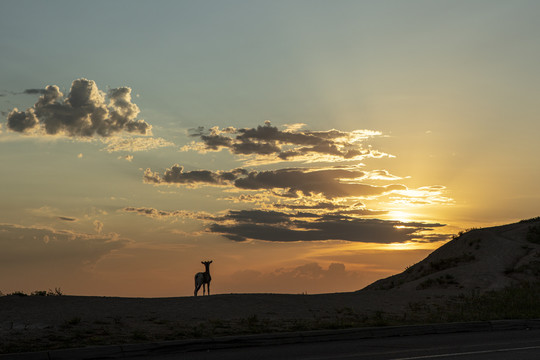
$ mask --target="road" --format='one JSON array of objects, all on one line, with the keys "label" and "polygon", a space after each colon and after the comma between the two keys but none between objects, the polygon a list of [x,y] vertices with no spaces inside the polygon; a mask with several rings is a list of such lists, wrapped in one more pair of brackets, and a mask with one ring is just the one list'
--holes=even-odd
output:
[{"label": "road", "polygon": [[450,360],[454,359],[465,360],[473,359],[478,360],[497,360],[501,359],[524,360],[535,360],[540,359],[540,328],[531,330],[516,330],[460,333],[408,336],[367,339],[319,342],[224,349],[150,355],[135,357],[131,359],[166,360],[178,359],[201,360],[206,359],[210,360],[217,359],[223,360],[254,359],[260,360],[271,359],[291,359],[314,360],[336,359],[403,360],[426,360],[433,359]]}]

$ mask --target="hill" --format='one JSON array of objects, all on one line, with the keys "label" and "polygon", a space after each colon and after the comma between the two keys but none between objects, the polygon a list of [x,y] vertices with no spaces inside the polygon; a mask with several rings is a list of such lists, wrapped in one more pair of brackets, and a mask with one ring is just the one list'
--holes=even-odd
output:
[{"label": "hill", "polygon": [[0,297],[0,353],[139,342],[152,342],[243,334],[372,326],[436,323],[480,320],[540,318],[540,284],[537,279],[540,274],[540,217],[513,224],[473,230],[463,233],[433,252],[424,260],[412,266],[402,273],[380,280],[357,292],[309,295],[277,294],[221,294],[209,296],[165,298],[129,298],[73,296],[39,294],[32,296],[10,295]]},{"label": "hill", "polygon": [[470,291],[477,291],[481,292],[496,290],[526,282],[532,282],[537,281],[540,274],[540,217],[511,224],[479,229],[473,229],[461,234],[436,250],[423,260],[408,268],[403,272],[375,282],[362,290],[437,290],[447,293],[464,293]]}]

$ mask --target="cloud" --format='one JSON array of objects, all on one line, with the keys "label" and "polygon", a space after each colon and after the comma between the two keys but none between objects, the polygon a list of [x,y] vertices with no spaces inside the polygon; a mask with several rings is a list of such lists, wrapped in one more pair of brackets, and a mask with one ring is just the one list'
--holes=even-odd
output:
[{"label": "cloud", "polygon": [[221,200],[226,200],[231,201],[234,203],[262,203],[269,202],[270,200],[269,196],[265,194],[241,194],[237,196],[229,196],[221,198],[218,199]]},{"label": "cloud", "polygon": [[134,213],[152,218],[161,219],[173,217],[180,217],[201,220],[208,223],[207,231],[221,235],[226,238],[235,241],[259,240],[277,242],[319,241],[334,240],[369,243],[396,243],[409,241],[424,242],[437,241],[441,239],[432,235],[425,235],[422,233],[445,225],[436,223],[405,222],[374,219],[366,219],[337,213],[325,214],[319,214],[307,212],[296,212],[292,213],[269,210],[256,209],[252,210],[229,210],[225,215],[214,215],[203,212],[194,212],[181,210],[165,211],[152,208],[138,207],[126,207],[122,211]]},{"label": "cloud", "polygon": [[42,92],[35,89],[26,89],[25,93],[40,93],[41,95],[35,105],[25,111],[20,111],[16,108],[9,112],[7,119],[8,128],[13,131],[24,133],[36,132],[50,135],[63,134],[68,136],[91,137],[95,135],[106,137],[123,131],[145,135],[150,133],[152,127],[143,120],[135,119],[141,110],[131,102],[131,89],[127,87],[122,87],[110,90],[107,96],[109,103],[107,103],[105,93],[99,90],[95,82],[81,77],[73,82],[69,93],[66,98],[57,85],[48,85]]},{"label": "cloud", "polygon": [[21,93],[23,94],[27,94],[32,95],[37,94],[41,95],[45,94],[46,90],[47,89],[26,89]]},{"label": "cloud", "polygon": [[341,215],[365,216],[382,215],[389,213],[385,210],[376,210],[366,209],[362,203],[358,203],[351,205],[342,204],[325,201],[320,202],[312,201],[306,201],[302,204],[292,203],[281,203],[273,204],[270,206],[277,209],[294,210],[309,210],[318,214]]},{"label": "cloud", "polygon": [[272,205],[273,207],[278,208],[283,208],[291,210],[334,210],[343,209],[344,207],[338,204],[332,202],[325,201],[321,202],[308,202],[304,204],[278,203]]},{"label": "cloud", "polygon": [[93,223],[96,233],[101,234],[103,230],[104,225],[101,221],[97,220],[96,219]]},{"label": "cloud", "polygon": [[224,281],[228,281],[225,286],[239,292],[257,292],[262,291],[267,292],[300,293],[314,293],[343,291],[347,289],[351,291],[356,290],[361,286],[357,285],[363,276],[357,271],[348,270],[344,263],[332,262],[325,268],[316,262],[312,262],[293,267],[280,268],[273,271],[264,273],[256,270],[243,270],[235,272]]},{"label": "cloud", "polygon": [[253,190],[265,189],[269,190],[274,189],[283,189],[290,195],[298,197],[298,193],[308,196],[320,194],[329,199],[344,197],[364,197],[377,196],[390,193],[394,191],[408,189],[403,185],[396,184],[392,185],[379,186],[360,183],[360,180],[366,177],[366,173],[359,170],[347,168],[310,169],[294,168],[283,169],[264,171],[252,171],[247,176],[237,179],[234,184],[237,188]]},{"label": "cloud", "polygon": [[8,129],[18,132],[23,132],[32,129],[38,125],[39,121],[35,113],[35,110],[32,108],[27,109],[26,112],[20,112],[16,107],[10,112],[8,113],[7,120],[7,125]]},{"label": "cloud", "polygon": [[[183,217],[205,221],[207,232],[218,234],[233,241],[257,240],[275,242],[319,241],[332,240],[354,242],[387,244],[392,243],[441,241],[445,235],[432,233],[444,224],[385,220],[373,218],[390,213],[384,207],[390,203],[401,203],[409,207],[416,202],[432,203],[452,200],[443,197],[444,186],[431,186],[410,190],[404,184],[396,183],[406,178],[397,176],[384,169],[367,170],[363,164],[351,165],[293,167],[267,170],[239,168],[231,170],[187,170],[177,163],[161,173],[148,168],[144,171],[143,182],[155,185],[170,185],[192,187],[211,185],[225,187],[227,192],[235,192],[234,196],[219,198],[237,203],[255,203],[252,209],[232,210],[218,214],[201,214],[181,210],[173,211],[163,211],[152,208],[127,208],[123,210],[154,218]],[[368,156],[377,157],[376,153],[361,146],[361,142],[370,137],[382,135],[378,132],[366,130],[347,132],[337,130],[319,131],[302,130],[302,125],[290,125],[283,131],[266,122],[264,126],[240,129],[232,127],[205,129],[201,127],[191,130],[191,136],[201,139],[190,148],[203,152],[226,149],[233,154],[260,157],[265,156],[290,160],[308,157],[330,156],[337,160],[358,159]],[[358,200],[373,202],[376,198],[382,209],[370,209]]]},{"label": "cloud", "polygon": [[374,170],[372,171],[366,172],[366,178],[368,178],[371,180],[388,180],[390,181],[404,179],[401,177],[393,175],[386,170]]},{"label": "cloud", "polygon": [[217,171],[203,170],[185,171],[182,166],[176,164],[166,170],[162,176],[148,168],[144,171],[143,182],[159,185],[171,184],[184,185],[201,184],[223,186],[232,186],[244,190],[283,190],[276,195],[297,198],[301,195],[308,196],[321,195],[329,199],[344,197],[367,197],[378,196],[397,191],[403,191],[408,189],[403,185],[398,184],[379,186],[360,183],[369,174],[354,167],[347,168],[339,167],[318,169],[304,168],[293,168],[263,171],[253,171],[249,172],[245,169],[239,168],[229,171]]},{"label": "cloud", "polygon": [[44,89],[33,88],[29,89],[25,89],[24,91],[20,92],[15,92],[11,91],[2,93],[0,93],[0,97],[6,96],[9,95],[42,95],[47,91]]},{"label": "cloud", "polygon": [[42,224],[45,220],[45,223],[52,223],[53,220],[59,220],[65,222],[77,222],[81,219],[71,216],[60,215],[61,211],[60,209],[54,208],[47,206],[43,206],[39,208],[34,208],[26,209],[26,212],[32,216],[38,218]]},{"label": "cloud", "polygon": [[0,254],[0,263],[2,267],[12,266],[33,267],[46,271],[48,267],[66,271],[65,265],[77,267],[94,263],[107,254],[114,250],[124,247],[130,242],[126,239],[121,239],[115,234],[104,234],[94,235],[62,230],[57,230],[41,227],[27,227],[10,224],[0,224],[0,246],[2,250]]},{"label": "cloud", "polygon": [[132,161],[134,157],[131,155],[127,155],[123,156],[119,156],[118,159],[123,160],[125,160],[129,162],[133,162]]},{"label": "cloud", "polygon": [[229,185],[240,176],[247,174],[246,170],[240,168],[229,171],[219,171],[215,172],[207,170],[184,171],[184,167],[177,164],[167,169],[162,176],[155,172],[152,172],[151,169],[146,169],[143,176],[143,181],[146,183],[161,184],[171,184],[194,185],[198,184],[217,185]]},{"label": "cloud", "polygon": [[217,151],[227,149],[232,153],[237,155],[254,156],[281,161],[320,161],[343,160],[359,160],[369,157],[380,157],[389,155],[362,146],[361,142],[369,137],[380,136],[380,132],[368,130],[359,130],[347,132],[337,130],[317,131],[301,130],[299,124],[289,126],[284,130],[280,130],[267,120],[264,125],[253,128],[246,128],[238,129],[231,127],[222,129],[215,127],[206,130],[202,127],[191,130],[191,136],[200,138],[201,142],[194,142],[182,150]]},{"label": "cloud", "polygon": [[272,211],[251,210],[231,211],[228,214],[209,226],[208,230],[234,241],[259,240],[280,242],[338,240],[367,243],[397,243],[411,241],[429,241],[430,237],[425,237],[422,233],[445,225],[436,223],[405,222],[375,219],[365,219],[337,214],[330,214],[320,215],[309,213],[300,213],[291,214]]},{"label": "cloud", "polygon": [[196,212],[180,210],[170,211],[159,210],[154,208],[142,207],[126,207],[121,211],[134,213],[148,217],[157,219],[161,219],[173,217],[178,217],[195,219],[202,220],[214,220],[216,217],[208,213],[202,212]]},{"label": "cloud", "polygon": [[152,137],[109,137],[101,139],[104,144],[108,145],[103,149],[109,153],[123,151],[131,152],[146,151],[175,145],[173,143],[162,138]]},{"label": "cloud", "polygon": [[390,203],[393,205],[409,204],[410,205],[449,205],[454,203],[454,199],[444,196],[445,186],[439,185],[433,185],[431,186],[426,186],[415,189],[398,190],[394,192],[390,198]]}]

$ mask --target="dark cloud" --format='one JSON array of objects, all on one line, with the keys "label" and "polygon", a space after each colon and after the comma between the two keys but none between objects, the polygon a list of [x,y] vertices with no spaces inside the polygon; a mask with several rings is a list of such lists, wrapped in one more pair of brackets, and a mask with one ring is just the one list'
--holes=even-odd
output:
[{"label": "dark cloud", "polygon": [[11,130],[18,132],[23,132],[27,130],[27,129],[31,129],[35,127],[39,122],[37,117],[33,108],[28,109],[26,112],[19,112],[17,108],[15,108],[10,112],[8,113],[7,118],[7,127]]},{"label": "dark cloud", "polygon": [[353,206],[342,205],[330,202],[314,202],[310,204],[302,204],[300,205],[287,203],[283,204],[275,204],[271,205],[275,208],[291,210],[302,210],[323,211],[329,214],[340,214],[349,215],[368,216],[388,214],[388,211],[382,210],[376,210],[366,209],[363,204],[359,203],[352,205]]},{"label": "dark cloud", "polygon": [[237,179],[234,184],[237,188],[253,190],[265,189],[269,190],[274,189],[284,189],[290,194],[301,193],[306,196],[320,194],[330,199],[332,198],[357,196],[373,196],[382,195],[397,190],[407,190],[404,185],[397,185],[378,186],[359,183],[351,180],[361,179],[365,176],[365,172],[352,169],[335,168],[314,170],[308,169],[293,168],[265,171],[252,171],[247,176]]},{"label": "dark cloud", "polygon": [[261,224],[277,224],[284,223],[282,224],[290,223],[290,215],[281,212],[260,210],[230,210],[228,214],[220,218],[220,220],[232,220],[236,222],[256,223]]},{"label": "dark cloud", "polygon": [[271,205],[276,208],[282,208],[292,210],[333,210],[342,209],[345,207],[331,202],[316,202],[318,203],[304,204],[288,204],[290,203],[282,204],[276,204]]},{"label": "dark cloud", "polygon": [[192,184],[227,185],[246,190],[284,190],[276,195],[296,198],[301,195],[305,196],[322,195],[328,199],[344,197],[380,196],[395,191],[408,189],[403,185],[398,184],[379,186],[360,183],[358,181],[366,176],[366,172],[351,168],[340,167],[324,169],[292,168],[264,171],[250,171],[240,168],[229,171],[220,171],[198,170],[185,172],[182,166],[175,164],[162,175],[149,169],[145,170],[143,177],[144,182],[156,184]]},{"label": "dark cloud", "polygon": [[374,219],[363,219],[337,214],[320,215],[305,213],[288,214],[271,211],[253,210],[244,210],[242,211],[231,211],[221,219],[229,221],[215,222],[208,227],[209,231],[220,234],[228,239],[236,241],[257,240],[280,242],[338,240],[369,243],[390,243],[412,241],[432,241],[430,237],[424,237],[421,233],[444,225],[436,223],[403,222]]},{"label": "dark cloud", "polygon": [[267,142],[262,142],[244,141],[239,143],[235,143],[231,146],[233,153],[238,154],[248,155],[253,154],[264,155],[268,155],[280,152],[280,147],[273,143]]},{"label": "dark cloud", "polygon": [[162,218],[179,217],[196,219],[201,220],[214,220],[217,218],[210,214],[203,212],[195,212],[180,210],[169,211],[159,210],[154,208],[140,207],[126,207],[121,211],[134,213],[148,217],[162,219]]},{"label": "dark cloud", "polygon": [[385,210],[381,210],[361,209],[344,209],[337,212],[335,213],[342,214],[351,215],[366,216],[383,215],[388,213],[389,212]]},{"label": "dark cloud", "polygon": [[79,220],[76,218],[61,216],[59,216],[58,219],[65,221],[74,222]]},{"label": "dark cloud", "polygon": [[230,210],[224,215],[212,215],[207,213],[178,210],[174,211],[165,211],[152,208],[138,207],[127,207],[122,210],[153,218],[182,217],[212,222],[206,229],[210,232],[219,234],[228,239],[235,241],[258,240],[278,242],[337,240],[354,242],[377,243],[390,243],[412,241],[428,242],[442,240],[438,235],[424,235],[423,231],[429,231],[445,225],[434,223],[406,222],[373,219],[365,219],[336,212],[323,214],[318,214],[310,212],[293,212],[293,213],[259,209],[249,210]]},{"label": "dark cloud", "polygon": [[21,93],[24,94],[34,95],[37,94],[42,95],[47,91],[44,89],[26,89]]},{"label": "dark cloud", "polygon": [[176,164],[166,170],[162,177],[157,173],[151,171],[151,169],[146,169],[143,176],[143,182],[157,184],[176,184],[193,185],[201,183],[211,185],[229,185],[240,176],[247,174],[247,171],[243,169],[236,169],[229,171],[220,171],[214,172],[207,170],[197,170],[185,172],[183,166]]},{"label": "dark cloud", "polygon": [[146,216],[155,218],[166,217],[176,216],[178,215],[183,216],[187,212],[181,211],[174,211],[174,212],[158,210],[159,209],[152,208],[138,207],[140,208],[132,207],[127,207],[122,210],[125,212],[131,212]]},{"label": "dark cloud", "polygon": [[[131,208],[123,210],[151,217],[181,216],[203,220],[207,223],[207,230],[234,241],[256,240],[278,242],[317,241],[333,240],[370,243],[423,242],[440,241],[444,236],[432,233],[435,229],[444,225],[436,223],[405,222],[376,219],[375,216],[388,214],[387,210],[369,209],[357,200],[361,198],[371,199],[393,193],[392,201],[410,195],[405,185],[387,182],[403,179],[384,170],[363,170],[363,165],[302,168],[296,167],[271,170],[248,170],[240,168],[229,171],[196,170],[188,171],[176,163],[162,174],[147,168],[144,173],[144,182],[159,185],[175,184],[188,186],[209,185],[229,187],[243,194],[225,199],[237,202],[256,202],[258,209],[242,210],[230,210],[223,215],[207,214],[203,217],[187,212],[164,212],[154,209]],[[286,130],[280,130],[267,122],[263,126],[242,129],[213,127],[207,131],[202,127],[191,130],[191,136],[199,138],[203,143],[192,144],[192,148],[215,151],[225,148],[235,154],[263,156],[268,155],[284,159],[300,159],[305,155],[330,156],[325,159],[343,160],[382,155],[361,148],[360,141],[380,133],[367,131],[345,132],[336,130],[320,131],[300,131],[298,126],[291,126]],[[416,197],[439,196],[444,187],[436,186],[410,192]],[[281,198],[277,205],[270,202],[277,197]],[[377,185],[374,181],[383,181],[388,185]]]},{"label": "dark cloud", "polygon": [[336,158],[345,160],[384,156],[385,154],[361,147],[360,142],[366,138],[380,134],[376,132],[364,131],[343,132],[334,129],[326,131],[302,131],[294,129],[280,130],[268,121],[264,125],[253,128],[236,129],[231,127],[221,129],[214,127],[206,131],[203,127],[191,130],[191,136],[200,138],[202,147],[208,151],[216,151],[226,148],[233,154],[248,155],[273,156],[277,159],[286,160],[296,160],[314,156],[325,157],[327,161],[332,158]]},{"label": "dark cloud", "polygon": [[48,135],[62,134],[87,137],[98,135],[106,137],[122,131],[145,135],[150,132],[151,126],[143,120],[135,120],[140,111],[138,107],[131,102],[131,88],[123,87],[110,90],[108,95],[109,103],[106,103],[106,95],[100,91],[94,81],[82,78],[73,81],[69,94],[66,98],[57,85],[49,85],[44,90],[28,89],[24,93],[37,93],[42,94],[34,106],[22,112],[15,108],[7,115],[8,127],[11,131],[26,132],[42,128]]}]

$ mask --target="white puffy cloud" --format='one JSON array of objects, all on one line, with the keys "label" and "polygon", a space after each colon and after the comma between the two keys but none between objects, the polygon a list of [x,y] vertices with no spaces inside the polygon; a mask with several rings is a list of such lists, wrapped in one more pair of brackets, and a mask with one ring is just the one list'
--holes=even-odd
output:
[{"label": "white puffy cloud", "polygon": [[23,133],[35,133],[52,135],[63,134],[68,136],[91,137],[96,135],[106,137],[123,131],[145,135],[150,133],[152,127],[143,120],[136,119],[140,111],[137,105],[131,102],[131,89],[127,87],[122,87],[110,90],[107,96],[103,91],[99,90],[95,82],[84,78],[73,81],[69,94],[64,99],[64,95],[56,85],[49,85],[42,91],[32,91],[41,95],[36,103],[25,111],[19,111],[16,107],[7,115],[7,126],[10,130]]}]

